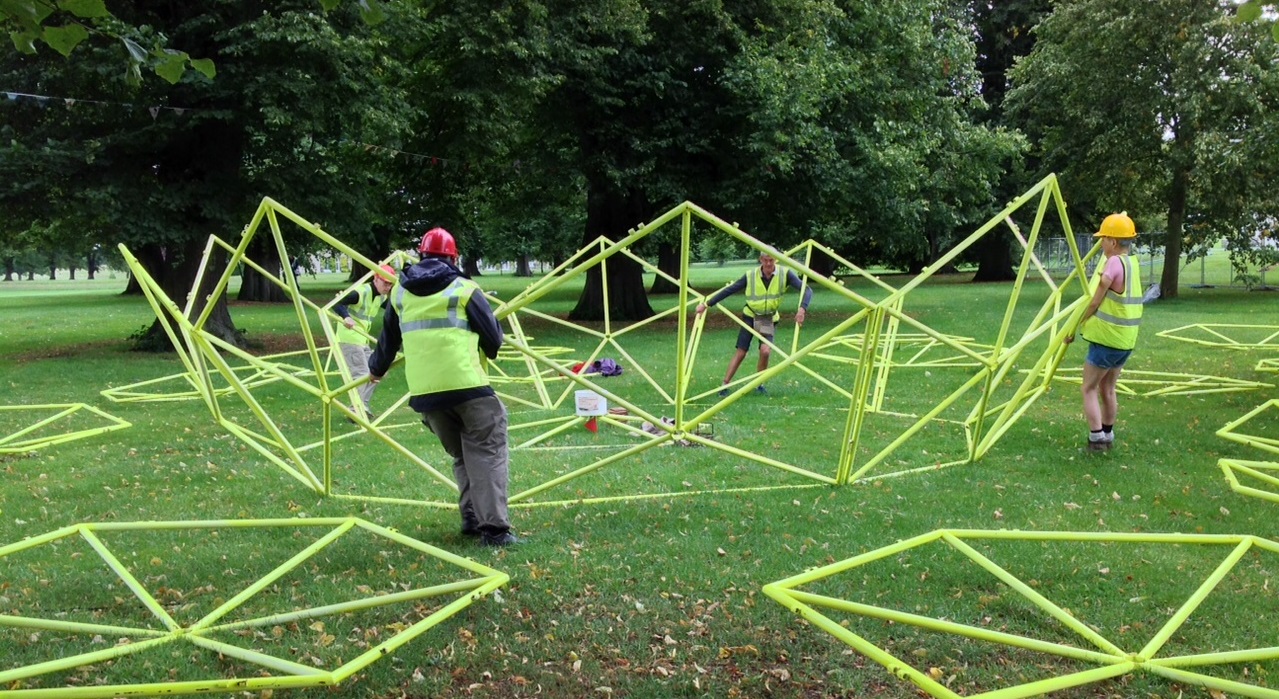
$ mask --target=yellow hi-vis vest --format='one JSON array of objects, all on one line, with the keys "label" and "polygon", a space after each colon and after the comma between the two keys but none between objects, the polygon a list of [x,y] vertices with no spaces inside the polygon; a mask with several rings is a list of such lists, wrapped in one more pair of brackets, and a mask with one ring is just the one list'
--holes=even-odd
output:
[{"label": "yellow hi-vis vest", "polygon": [[[1139,266],[1132,264],[1128,255],[1121,255],[1120,259],[1124,267],[1126,284],[1122,295],[1108,289],[1097,311],[1085,323],[1082,330],[1083,337],[1090,342],[1121,350],[1131,350],[1135,348],[1143,309]],[[1089,285],[1090,290],[1094,293],[1100,283],[1105,265],[1104,261],[1096,269]]]},{"label": "yellow hi-vis vest", "polygon": [[470,330],[465,310],[473,294],[480,288],[472,281],[459,277],[440,292],[427,296],[418,296],[407,292],[398,282],[391,294],[398,315],[405,359],[407,381],[411,395],[424,395],[490,385],[479,346],[479,336]]},{"label": "yellow hi-vis vest", "polygon": [[774,321],[781,319],[778,311],[783,293],[785,288],[786,274],[782,269],[776,268],[772,279],[766,284],[764,283],[762,269],[757,266],[747,277],[745,315],[753,318],[762,315],[771,315]]},{"label": "yellow hi-vis vest", "polygon": [[355,304],[347,306],[348,313],[354,322],[354,327],[349,329],[342,323],[338,325],[336,333],[337,342],[341,344],[367,345],[369,341],[366,337],[380,302],[380,296],[366,283],[357,289],[358,299]]}]

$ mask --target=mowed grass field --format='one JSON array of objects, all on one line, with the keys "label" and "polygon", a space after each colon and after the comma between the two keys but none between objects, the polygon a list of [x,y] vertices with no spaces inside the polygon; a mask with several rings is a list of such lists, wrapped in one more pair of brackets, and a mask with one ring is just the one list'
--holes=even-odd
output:
[{"label": "mowed grass field", "polygon": [[[131,422],[132,427],[0,459],[0,546],[76,523],[358,516],[510,574],[509,584],[435,627],[337,688],[274,691],[274,696],[395,697],[915,697],[918,690],[763,595],[763,585],[940,528],[1101,532],[1175,532],[1278,537],[1275,502],[1233,494],[1216,463],[1221,457],[1267,460],[1267,453],[1218,438],[1213,432],[1279,394],[1276,390],[1122,398],[1117,444],[1110,453],[1087,454],[1077,386],[1057,381],[978,463],[894,475],[962,458],[966,444],[961,422],[976,400],[964,398],[854,484],[834,488],[710,448],[657,447],[539,494],[512,511],[521,546],[489,551],[460,536],[447,489],[371,438],[352,437],[333,446],[337,492],[439,501],[440,508],[321,497],[218,426],[200,401],[112,403],[99,392],[181,372],[176,357],[130,352],[127,338],[154,318],[144,299],[120,296],[123,280],[6,283],[0,286],[0,384],[4,406],[85,402]],[[976,541],[973,546],[1127,652],[1138,652],[1228,555],[1230,546]],[[186,624],[218,607],[323,534],[306,528],[220,528],[103,533],[102,541],[174,619]],[[944,545],[931,543],[825,579],[812,592],[1079,647],[1089,645],[975,564]],[[854,364],[827,357],[769,380],[767,396],[746,395],[710,419],[715,440],[811,471],[835,475],[849,404],[812,374],[851,387]],[[91,548],[68,540],[0,557],[0,614],[152,628],[158,624]],[[458,577],[449,565],[386,540],[355,534],[272,583],[231,617],[244,619],[444,583]],[[1180,298],[1149,305],[1131,370],[1207,375],[1279,384],[1255,365],[1272,352],[1229,350],[1157,337],[1156,332],[1197,323],[1265,325],[1275,322],[1279,299],[1265,292],[1186,288]],[[966,696],[1089,668],[1087,663],[832,611],[835,621]],[[1164,647],[1163,656],[1276,646],[1279,557],[1253,548]],[[332,669],[439,608],[434,599],[224,632],[217,640]],[[0,691],[257,676],[260,669],[216,650],[173,644],[146,653],[4,682]],[[941,332],[989,344],[998,334],[1013,284],[970,284],[964,274],[934,279],[910,294],[905,314]],[[856,459],[862,464],[976,372],[971,366],[894,368],[885,393],[883,414],[868,417]],[[597,435],[578,429],[511,453],[512,495],[640,442],[607,426]],[[657,416],[672,412],[642,374],[667,387],[675,375],[675,320],[664,320],[618,339],[633,363],[605,386]],[[0,625],[0,671],[120,644],[110,633],[76,633]],[[287,306],[232,303],[232,315],[259,354],[303,347],[297,320]],[[302,444],[323,435],[319,406],[297,391],[275,383],[256,392],[264,407]],[[1143,673],[1054,693],[1063,697],[1208,697],[1209,690]],[[696,358],[694,392],[713,390],[723,375],[737,330],[726,317],[712,314]],[[530,317],[523,324],[533,343],[586,358],[598,341]],[[799,343],[814,339],[857,311],[855,304],[819,289]],[[392,415],[397,440],[448,473],[444,452],[406,408]],[[1248,660],[1204,672],[1276,691],[1279,663]],[[1019,336],[1049,292],[1029,283],[1012,318],[1010,336]],[[708,293],[749,269],[734,264],[694,268],[694,285]],[[581,288],[576,280],[539,301],[539,311],[566,315]],[[502,298],[514,298],[531,280],[487,274],[476,281]],[[572,398],[549,412],[509,403],[512,426],[568,414]],[[323,304],[344,284],[338,277],[303,278],[303,289]],[[385,410],[405,384],[398,368],[379,390],[373,406]],[[0,411],[0,435],[14,433],[41,412]],[[1245,431],[1273,439],[1278,420],[1264,412]],[[867,282],[848,278],[847,287],[875,301],[884,295]],[[1008,399],[1023,375],[1013,372],[997,389],[995,401]],[[1062,368],[1078,369],[1085,351],[1081,342],[1069,350]],[[249,425],[252,413],[228,400],[227,414]],[[67,423],[72,430],[104,424],[79,413]],[[1241,342],[1261,340],[1267,330],[1231,330]],[[777,337],[789,348],[793,326],[788,312]],[[523,427],[512,431],[514,445],[545,430]],[[653,296],[654,308],[670,308],[673,297]],[[156,390],[187,390],[178,380]]]}]

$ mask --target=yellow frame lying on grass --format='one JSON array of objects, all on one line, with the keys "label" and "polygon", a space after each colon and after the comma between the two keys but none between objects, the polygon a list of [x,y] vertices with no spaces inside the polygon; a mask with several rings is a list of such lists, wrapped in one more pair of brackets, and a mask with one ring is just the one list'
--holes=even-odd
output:
[{"label": "yellow frame lying on grass", "polygon": [[[1178,395],[1198,395],[1249,391],[1275,387],[1274,384],[1224,377],[1178,373],[1132,370],[1125,369],[1116,385],[1116,391],[1126,395],[1148,397]],[[1082,369],[1069,368],[1064,369],[1058,368],[1053,380],[1078,385],[1082,384]]]},{"label": "yellow frame lying on grass", "polygon": [[[1279,477],[1271,474],[1279,474],[1279,463],[1223,458],[1218,463],[1233,491],[1239,494],[1263,499],[1279,503]],[[1269,485],[1274,490],[1268,490],[1247,485],[1239,480],[1240,474]]]},{"label": "yellow frame lying on grass", "polygon": [[[0,690],[0,699],[52,698],[75,699],[250,691],[302,687],[335,686],[508,582],[509,575],[356,517],[337,518],[152,522],[79,523],[0,548],[0,559],[17,552],[77,536],[86,541],[131,593],[159,620],[165,630],[8,615],[0,615],[0,626],[114,637],[123,643],[109,643],[105,649],[26,666],[0,671],[0,688],[31,677],[103,662],[169,644],[192,644],[281,674],[275,675],[174,682],[160,682]],[[97,532],[253,528],[258,527],[330,528],[329,532],[191,625],[181,626],[146,587],[97,536]],[[343,535],[357,528],[449,563],[475,575],[468,579],[307,609],[292,610],[244,621],[218,622],[253,596],[264,592],[286,574],[303,565]],[[269,626],[447,595],[458,595],[456,599],[335,669],[326,670],[209,638],[214,632]]]},{"label": "yellow frame lying on grass", "polygon": [[1220,428],[1215,434],[1224,439],[1279,455],[1279,438],[1251,435],[1237,431],[1240,427],[1262,413],[1279,405],[1279,399],[1271,399],[1253,409],[1241,417]]},{"label": "yellow frame lying on grass", "polygon": [[[1212,347],[1242,350],[1279,350],[1279,326],[1269,325],[1196,323],[1165,330],[1156,334],[1160,337]],[[1241,328],[1274,331],[1259,341],[1253,342],[1243,342],[1230,337],[1225,329],[1239,329]],[[1181,332],[1198,330],[1210,335],[1209,339],[1204,339],[1182,336]]]},{"label": "yellow frame lying on grass", "polygon": [[[100,395],[116,403],[168,402],[200,399],[205,393],[189,373],[183,372],[107,389],[100,391]],[[262,366],[248,365],[233,368],[237,375],[244,373],[249,375],[240,379],[244,386],[250,389],[276,382],[280,380],[278,376],[272,374]],[[191,390],[159,392],[142,390],[148,387],[173,382],[185,382]],[[263,363],[308,354],[306,350],[295,351],[258,357]],[[216,395],[229,395],[235,392],[234,386],[224,386],[213,390]],[[295,376],[304,377],[311,375],[314,370],[298,366]]]},{"label": "yellow frame lying on grass", "polygon": [[[1254,547],[1279,554],[1279,543],[1251,535],[1139,534],[1094,532],[1043,532],[941,529],[764,586],[763,592],[783,606],[888,669],[892,675],[909,681],[937,699],[962,699],[960,695],[914,667],[816,610],[825,608],[959,636],[1096,664],[1097,668],[967,696],[966,699],[1012,699],[1032,696],[1098,682],[1137,672],[1149,672],[1173,681],[1256,698],[1279,699],[1279,691],[1206,675],[1186,668],[1279,659],[1279,646],[1160,658],[1160,650],[1229,572]],[[1126,651],[969,545],[964,540],[999,540],[1013,540],[1234,546],[1225,559],[1139,651]],[[950,545],[1097,650],[1071,646],[802,591],[801,586],[937,541]]]},{"label": "yellow frame lying on grass", "polygon": [[[7,436],[0,438],[0,454],[10,454],[23,453],[116,430],[132,427],[131,423],[92,406],[82,403],[67,404],[27,405],[0,405],[0,411],[20,411],[53,410],[58,412]],[[56,435],[23,439],[27,435],[82,410],[90,412],[108,421],[110,424],[100,427],[83,429]]]}]

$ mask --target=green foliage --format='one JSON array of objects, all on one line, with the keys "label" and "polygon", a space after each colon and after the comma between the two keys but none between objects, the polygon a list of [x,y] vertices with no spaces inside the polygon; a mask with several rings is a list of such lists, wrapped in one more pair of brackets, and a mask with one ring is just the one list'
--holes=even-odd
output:
[{"label": "green foliage", "polygon": [[1162,282],[1166,293],[1175,288],[1183,239],[1187,233],[1215,238],[1237,235],[1250,216],[1273,209],[1273,194],[1257,172],[1270,172],[1274,162],[1274,140],[1254,137],[1275,119],[1267,106],[1279,95],[1274,59],[1275,43],[1262,39],[1259,26],[1230,21],[1232,3],[1179,0],[1172,2],[1074,0],[1059,3],[1038,28],[1035,51],[1017,66],[1008,104],[1032,138],[1042,172],[1059,171],[1067,197],[1083,211],[1128,211],[1137,217],[1166,216],[1168,265]]},{"label": "green foliage", "polygon": [[103,0],[59,0],[55,3],[36,0],[6,0],[0,3],[0,29],[7,29],[16,49],[23,54],[36,54],[38,41],[68,58],[74,50],[92,35],[116,41],[124,48],[127,61],[125,76],[134,83],[141,80],[141,70],[144,66],[171,84],[178,82],[189,68],[209,77],[213,76],[212,62],[207,59],[192,59],[187,53],[166,48],[163,37],[149,31],[147,27],[132,26],[117,19],[109,10]]}]

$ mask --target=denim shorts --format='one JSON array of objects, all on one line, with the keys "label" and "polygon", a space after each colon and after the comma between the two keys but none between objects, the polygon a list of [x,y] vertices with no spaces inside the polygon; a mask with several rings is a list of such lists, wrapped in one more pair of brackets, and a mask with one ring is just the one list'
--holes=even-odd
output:
[{"label": "denim shorts", "polygon": [[1121,350],[1090,342],[1086,357],[1087,363],[1098,368],[1106,370],[1120,368],[1125,364],[1133,350]]},{"label": "denim shorts", "polygon": [[[749,351],[752,341],[758,338],[745,328],[740,328],[736,344],[736,349],[744,351]],[[754,327],[754,317],[742,315],[741,318],[744,323],[752,328]],[[771,343],[774,339],[774,334],[763,335]]]}]

